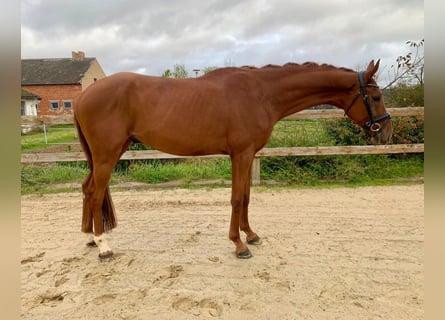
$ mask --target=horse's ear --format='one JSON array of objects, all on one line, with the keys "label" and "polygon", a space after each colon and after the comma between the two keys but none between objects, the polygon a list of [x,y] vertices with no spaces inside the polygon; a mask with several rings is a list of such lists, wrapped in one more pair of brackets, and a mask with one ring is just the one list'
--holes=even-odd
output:
[{"label": "horse's ear", "polygon": [[377,59],[377,63],[374,63],[374,59],[373,61],[372,59],[367,68],[367,73],[368,79],[372,78],[376,73],[379,67],[380,62],[380,58],[378,61]]}]

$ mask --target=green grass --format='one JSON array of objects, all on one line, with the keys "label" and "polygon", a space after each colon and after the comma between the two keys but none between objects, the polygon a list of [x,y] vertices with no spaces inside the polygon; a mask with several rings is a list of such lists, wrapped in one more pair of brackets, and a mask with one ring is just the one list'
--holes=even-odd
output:
[{"label": "green grass", "polygon": [[423,160],[423,154],[408,154],[406,155],[350,155],[334,156],[300,157],[264,158],[261,161],[261,179],[278,181],[282,184],[289,184],[305,186],[337,185],[339,184],[353,186],[380,184],[388,184],[399,183],[410,179],[415,180],[422,177],[424,173]]},{"label": "green grass", "polygon": [[221,158],[216,159],[198,159],[175,162],[170,161],[168,162],[157,160],[146,163],[136,163],[130,166],[126,173],[128,178],[135,181],[153,184],[176,180],[180,180],[187,184],[192,181],[203,180],[231,179],[231,167],[229,159]]},{"label": "green grass", "polygon": [[310,146],[333,145],[333,139],[329,137],[323,122],[323,120],[310,120],[298,121],[292,120],[294,121],[281,121],[276,124],[272,133],[272,135],[266,147],[272,148],[277,147],[301,147]]},{"label": "green grass", "polygon": [[74,125],[60,125],[58,126],[52,126],[47,129],[47,140],[48,144],[45,143],[45,137],[44,132],[33,132],[25,134],[22,134],[21,141],[21,151],[29,151],[39,149],[46,148],[58,143],[68,143],[73,142],[77,140],[77,134],[73,126]]},{"label": "green grass", "polygon": [[86,177],[89,171],[86,166],[79,163],[72,163],[68,165],[64,164],[41,167],[43,166],[32,166],[30,165],[22,166],[21,175],[21,186],[22,194],[39,193],[49,193],[53,190],[52,186],[55,184],[78,183],[80,187],[81,181]]},{"label": "green grass", "polygon": [[[355,186],[376,185],[388,185],[406,183],[417,180],[423,176],[423,154],[395,155],[356,155],[336,156],[261,158],[261,181],[283,186],[304,187]],[[125,182],[140,182],[150,185],[172,181],[179,181],[181,186],[186,187],[190,186],[192,182],[203,180],[214,180],[217,186],[221,180],[231,180],[231,167],[229,158],[216,158],[212,159],[193,159],[182,161],[171,161],[151,160],[144,163],[134,162],[122,169],[114,171],[110,185]],[[89,171],[84,163],[64,163],[48,167],[22,166],[22,194],[61,192],[80,190],[81,183]]]}]

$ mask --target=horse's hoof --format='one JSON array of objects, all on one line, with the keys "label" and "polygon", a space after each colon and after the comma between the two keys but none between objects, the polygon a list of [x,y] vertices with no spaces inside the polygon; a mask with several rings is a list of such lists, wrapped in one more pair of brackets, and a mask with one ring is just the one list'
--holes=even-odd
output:
[{"label": "horse's hoof", "polygon": [[242,259],[248,259],[252,257],[252,255],[249,249],[246,249],[246,250],[239,253],[236,253],[237,258]]},{"label": "horse's hoof", "polygon": [[97,244],[93,241],[95,240],[92,240],[86,244],[86,246],[92,248],[97,247]]},{"label": "horse's hoof", "polygon": [[105,251],[107,252],[99,253],[99,257],[100,261],[110,261],[113,255],[113,252],[111,251]]},{"label": "horse's hoof", "polygon": [[248,244],[253,245],[258,245],[262,244],[262,240],[257,234],[253,239],[249,240],[246,239]]}]

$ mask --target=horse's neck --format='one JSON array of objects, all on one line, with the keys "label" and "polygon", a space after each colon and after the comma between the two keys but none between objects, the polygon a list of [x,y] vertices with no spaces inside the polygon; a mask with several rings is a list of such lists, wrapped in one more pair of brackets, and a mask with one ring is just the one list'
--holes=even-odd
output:
[{"label": "horse's neck", "polygon": [[294,113],[317,105],[328,104],[342,108],[347,103],[347,99],[350,95],[351,88],[356,80],[356,74],[352,72],[339,69],[325,70],[320,69],[304,70],[279,70],[275,73],[264,74],[263,79],[264,89],[266,97],[270,102],[274,111],[274,116],[277,120]]}]

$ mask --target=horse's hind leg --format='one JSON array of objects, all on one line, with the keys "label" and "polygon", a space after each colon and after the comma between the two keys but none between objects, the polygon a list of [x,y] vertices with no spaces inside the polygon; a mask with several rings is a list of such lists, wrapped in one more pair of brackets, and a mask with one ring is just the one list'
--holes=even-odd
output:
[{"label": "horse's hind leg", "polygon": [[[111,204],[104,203],[105,197],[109,197],[107,201],[111,202],[109,193],[108,184],[114,167],[122,154],[128,147],[128,145],[132,142],[128,140],[123,144],[122,148],[115,148],[120,151],[116,151],[114,155],[109,153],[97,153],[102,156],[93,156],[93,165],[92,176],[89,182],[88,195],[90,207],[92,212],[94,237],[93,238],[94,243],[99,249],[99,259],[106,259],[114,255],[105,238],[105,231],[104,211],[111,210],[109,214],[114,216],[114,209],[103,207]],[[94,246],[91,241],[86,245]]]},{"label": "horse's hind leg", "polygon": [[83,202],[82,230],[82,232],[87,233],[87,247],[98,247],[94,239],[94,230],[98,229],[94,225],[94,220],[95,222],[94,213],[98,211],[94,207],[93,201],[97,196],[96,190],[97,190],[93,173],[94,172],[92,168],[90,168],[90,172],[82,184],[82,190],[84,195]]},{"label": "horse's hind leg", "polygon": [[92,174],[92,170],[90,167],[90,171],[88,175],[82,184],[83,200],[83,205],[82,226],[81,231],[85,233],[93,233],[93,220],[90,203],[89,200],[89,196],[92,191],[92,178],[93,178]]},{"label": "horse's hind leg", "polygon": [[[105,194],[112,171],[114,167],[114,163],[107,162],[103,163],[99,163],[95,162],[93,167],[92,180],[91,184],[93,189],[90,195],[90,202],[93,220],[94,242],[99,249],[99,258],[104,259],[111,257],[113,253],[111,249],[108,245],[105,239],[105,232],[103,214],[103,205]],[[89,241],[90,246],[93,244]]]},{"label": "horse's hind leg", "polygon": [[87,247],[95,247],[97,246],[93,238],[93,216],[91,208],[90,198],[93,191],[94,186],[92,185],[93,181],[93,175],[90,167],[90,171],[88,175],[85,179],[82,184],[83,199],[82,222],[82,226],[81,231],[87,234]]}]

